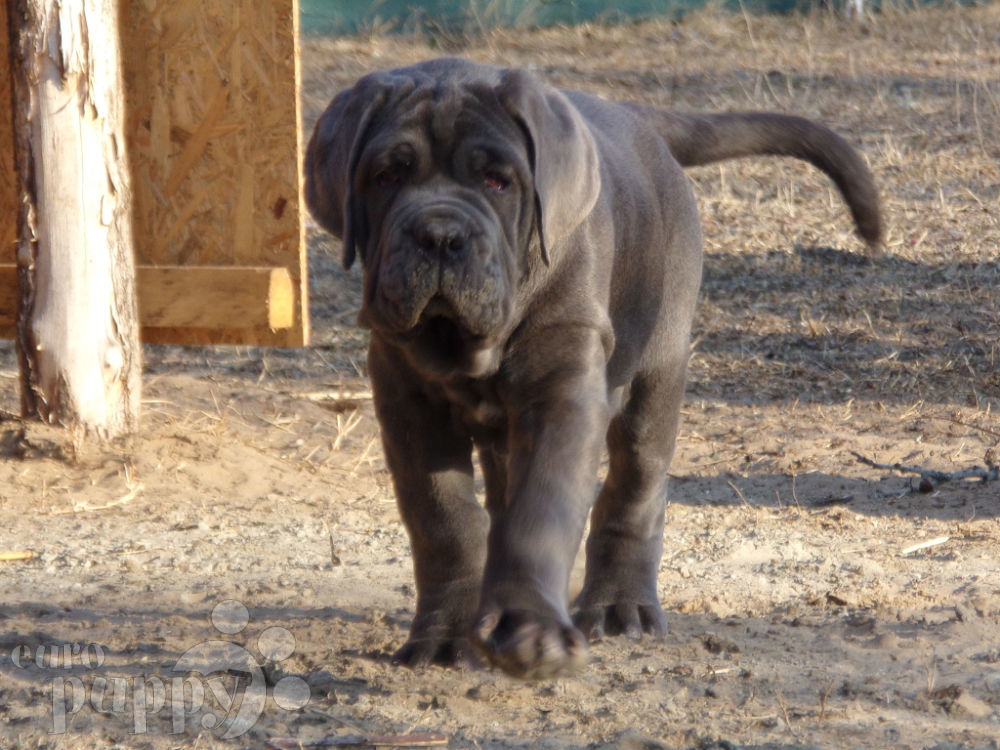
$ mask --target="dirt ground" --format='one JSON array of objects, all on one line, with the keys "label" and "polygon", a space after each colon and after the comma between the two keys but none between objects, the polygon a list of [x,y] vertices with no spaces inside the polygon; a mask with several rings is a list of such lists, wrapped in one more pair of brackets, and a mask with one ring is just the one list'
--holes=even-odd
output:
[{"label": "dirt ground", "polygon": [[706,269],[678,453],[674,463],[659,589],[672,629],[664,642],[609,639],[593,645],[591,664],[577,677],[526,684],[493,672],[411,671],[391,666],[389,655],[402,643],[415,606],[408,546],[396,514],[364,376],[365,333],[353,326],[360,275],[339,270],[337,244],[313,230],[310,239],[314,345],[306,350],[147,347],[142,437],[129,449],[76,451],[65,433],[17,421],[16,360],[8,344],[0,356],[0,555],[31,550],[33,558],[0,560],[0,747],[297,747],[319,742],[367,746],[711,748],[998,748],[1000,742],[1000,483],[957,479],[934,487],[912,475],[865,465],[854,456],[950,472],[998,463],[1000,388],[1000,3],[982,7],[890,12],[852,24],[826,14],[780,18],[700,13],[681,22],[455,34],[432,29],[415,38],[307,39],[304,45],[306,127],[335,92],[365,72],[445,53],[529,66],[558,84],[681,110],[776,109],[815,117],[835,127],[864,152],[883,190],[889,229],[886,258],[866,259],[833,188],[808,166],[777,160],[744,161],[692,171],[706,232]]}]

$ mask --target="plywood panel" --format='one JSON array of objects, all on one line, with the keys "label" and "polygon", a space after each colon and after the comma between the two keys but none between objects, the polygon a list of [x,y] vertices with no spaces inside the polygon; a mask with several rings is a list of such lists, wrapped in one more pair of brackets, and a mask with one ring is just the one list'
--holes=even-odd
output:
[{"label": "plywood panel", "polygon": [[[127,148],[133,174],[137,263],[148,266],[249,266],[287,269],[295,296],[291,325],[285,328],[251,327],[251,321],[269,318],[267,309],[234,321],[231,329],[217,328],[218,315],[190,328],[157,328],[155,337],[144,328],[144,339],[180,343],[232,343],[283,346],[300,346],[308,340],[308,307],[303,223],[300,208],[301,129],[298,96],[298,0],[131,0],[125,3],[122,21],[124,70],[127,99]],[[10,85],[6,1],[0,0],[0,217],[0,264],[14,262],[17,199],[10,115]],[[9,288],[0,290],[0,318],[13,319],[15,296]],[[209,297],[224,303],[222,287]],[[0,337],[13,335],[9,325],[0,327]]]},{"label": "plywood panel", "polygon": [[12,263],[0,263],[0,338],[14,338],[15,332],[16,315],[18,300],[18,278],[16,265]]},{"label": "plywood panel", "polygon": [[[11,77],[9,70],[9,50],[8,9],[6,0],[0,0],[0,263],[14,261],[18,199],[17,176],[14,155],[14,143],[12,129],[12,100]],[[0,297],[0,305],[4,301]]]},{"label": "plywood panel", "polygon": [[[214,331],[211,340],[222,343],[258,343],[264,345],[299,345],[305,342],[308,327],[304,248],[300,211],[300,134],[298,104],[297,0],[130,0],[124,17],[125,74],[129,113],[129,152],[134,173],[136,243],[139,264],[161,266],[262,266],[287,268],[297,293],[294,326],[279,330],[263,329],[249,342],[246,326],[233,326],[239,331]],[[177,343],[186,343],[190,337],[178,332]],[[171,338],[162,330],[159,339]]]}]

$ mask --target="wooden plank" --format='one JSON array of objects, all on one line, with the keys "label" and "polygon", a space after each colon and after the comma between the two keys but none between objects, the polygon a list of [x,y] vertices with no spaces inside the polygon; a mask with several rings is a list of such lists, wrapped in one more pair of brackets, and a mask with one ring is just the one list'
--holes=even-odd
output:
[{"label": "wooden plank", "polygon": [[[296,292],[293,280],[287,269],[280,267],[161,267],[139,266],[136,273],[140,321],[144,340],[167,342],[178,339],[183,343],[211,343],[215,332],[227,343],[253,343],[253,331],[290,329],[295,325]],[[17,270],[14,264],[0,264],[0,335],[8,335],[13,331],[17,301]],[[191,335],[184,335],[183,329],[195,329]]]},{"label": "wooden plank", "polygon": [[134,172],[136,244],[139,266],[241,266],[286,268],[296,289],[293,326],[283,327],[263,326],[256,341],[241,325],[239,335],[224,334],[210,324],[189,335],[177,331],[177,343],[204,342],[207,332],[219,331],[219,342],[285,346],[303,345],[308,339],[308,308],[304,227],[300,197],[302,152],[299,99],[298,0],[130,0],[123,23],[125,80],[129,99],[128,146]]},{"label": "wooden plank", "polygon": [[[187,346],[230,345],[249,346],[260,346],[261,332],[268,329],[252,328],[168,328],[155,327],[140,329],[141,338],[144,344],[163,344]],[[280,329],[272,332],[280,335],[284,330]]]},{"label": "wooden plank", "polygon": [[232,328],[277,329],[290,328],[294,323],[295,292],[289,271],[283,268],[241,267],[140,267],[137,276],[141,325],[145,328],[199,328],[222,329]]}]

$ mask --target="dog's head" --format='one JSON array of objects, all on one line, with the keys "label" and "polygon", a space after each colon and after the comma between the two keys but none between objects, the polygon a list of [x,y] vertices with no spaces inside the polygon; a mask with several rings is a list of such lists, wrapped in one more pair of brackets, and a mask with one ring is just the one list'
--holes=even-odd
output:
[{"label": "dog's head", "polygon": [[318,121],[306,155],[306,201],[319,224],[343,240],[343,262],[348,268],[359,254],[364,268],[364,299],[359,321],[406,346],[431,370],[481,376],[496,370],[503,341],[516,324],[523,288],[563,256],[565,241],[592,209],[600,188],[596,149],[588,128],[565,96],[523,71],[494,68],[456,59],[441,59],[362,78],[354,87],[339,94]]}]

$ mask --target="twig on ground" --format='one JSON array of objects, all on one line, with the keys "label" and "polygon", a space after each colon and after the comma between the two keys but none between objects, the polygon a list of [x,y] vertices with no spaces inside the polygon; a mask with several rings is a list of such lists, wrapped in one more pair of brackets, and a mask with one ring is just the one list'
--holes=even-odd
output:
[{"label": "twig on ground", "polygon": [[333,533],[329,525],[325,519],[322,519],[323,526],[328,536],[330,545],[331,565],[335,567],[342,565],[342,561],[337,552]]},{"label": "twig on ground", "polygon": [[788,710],[782,694],[779,691],[777,697],[785,723],[789,731],[795,736],[796,732],[791,723]]},{"label": "twig on ground", "polygon": [[105,510],[128,504],[140,493],[143,488],[143,484],[139,483],[133,486],[126,494],[116,500],[110,501],[106,503],[94,505],[84,502],[75,503],[72,507],[59,509],[51,511],[51,515],[59,515],[73,513],[89,512]]},{"label": "twig on ground", "polygon": [[449,744],[448,736],[429,733],[416,733],[399,735],[364,735],[328,736],[314,740],[302,740],[298,738],[272,738],[266,742],[266,746],[278,750],[296,750],[300,748],[317,747],[346,747],[363,748],[386,747],[443,747]]},{"label": "twig on ground", "polygon": [[30,550],[25,550],[23,551],[12,551],[0,552],[0,562],[24,561],[32,559],[35,557],[35,553]]},{"label": "twig on ground", "polygon": [[344,411],[358,408],[362,403],[373,400],[372,390],[348,390],[336,390],[296,393],[291,394],[293,397],[309,401],[331,411]]},{"label": "twig on ground", "polygon": [[940,545],[950,541],[950,536],[942,536],[920,543],[912,545],[902,550],[900,554],[904,556],[911,554],[914,552]]},{"label": "twig on ground", "polygon": [[826,716],[826,704],[829,697],[834,688],[835,683],[831,682],[821,695],[820,698],[820,708],[817,722],[817,726],[821,728]]},{"label": "twig on ground", "polygon": [[844,505],[850,503],[855,499],[854,495],[847,494],[849,495],[830,496],[816,500],[810,504],[814,507],[824,507],[838,505]]},{"label": "twig on ground", "polygon": [[897,471],[901,473],[917,474],[920,478],[920,482],[917,488],[920,492],[929,492],[945,482],[968,479],[978,479],[985,483],[992,481],[1000,480],[1000,466],[995,465],[985,468],[977,465],[969,468],[954,472],[944,472],[917,466],[908,466],[900,463],[888,464],[877,462],[855,451],[850,452],[859,462],[877,469]]},{"label": "twig on ground", "polygon": [[359,409],[354,409],[345,421],[342,413],[338,412],[336,416],[337,431],[337,435],[331,447],[331,453],[339,451],[348,435],[360,424],[363,415]]},{"label": "twig on ground", "polygon": [[745,497],[741,490],[731,481],[727,481],[727,483],[731,489],[735,492],[743,504],[747,507],[752,507],[748,502]]},{"label": "twig on ground", "polygon": [[970,428],[994,437],[1000,438],[1000,432],[986,428],[976,424],[962,420],[952,416],[931,414],[929,418],[934,420],[943,421]]}]

